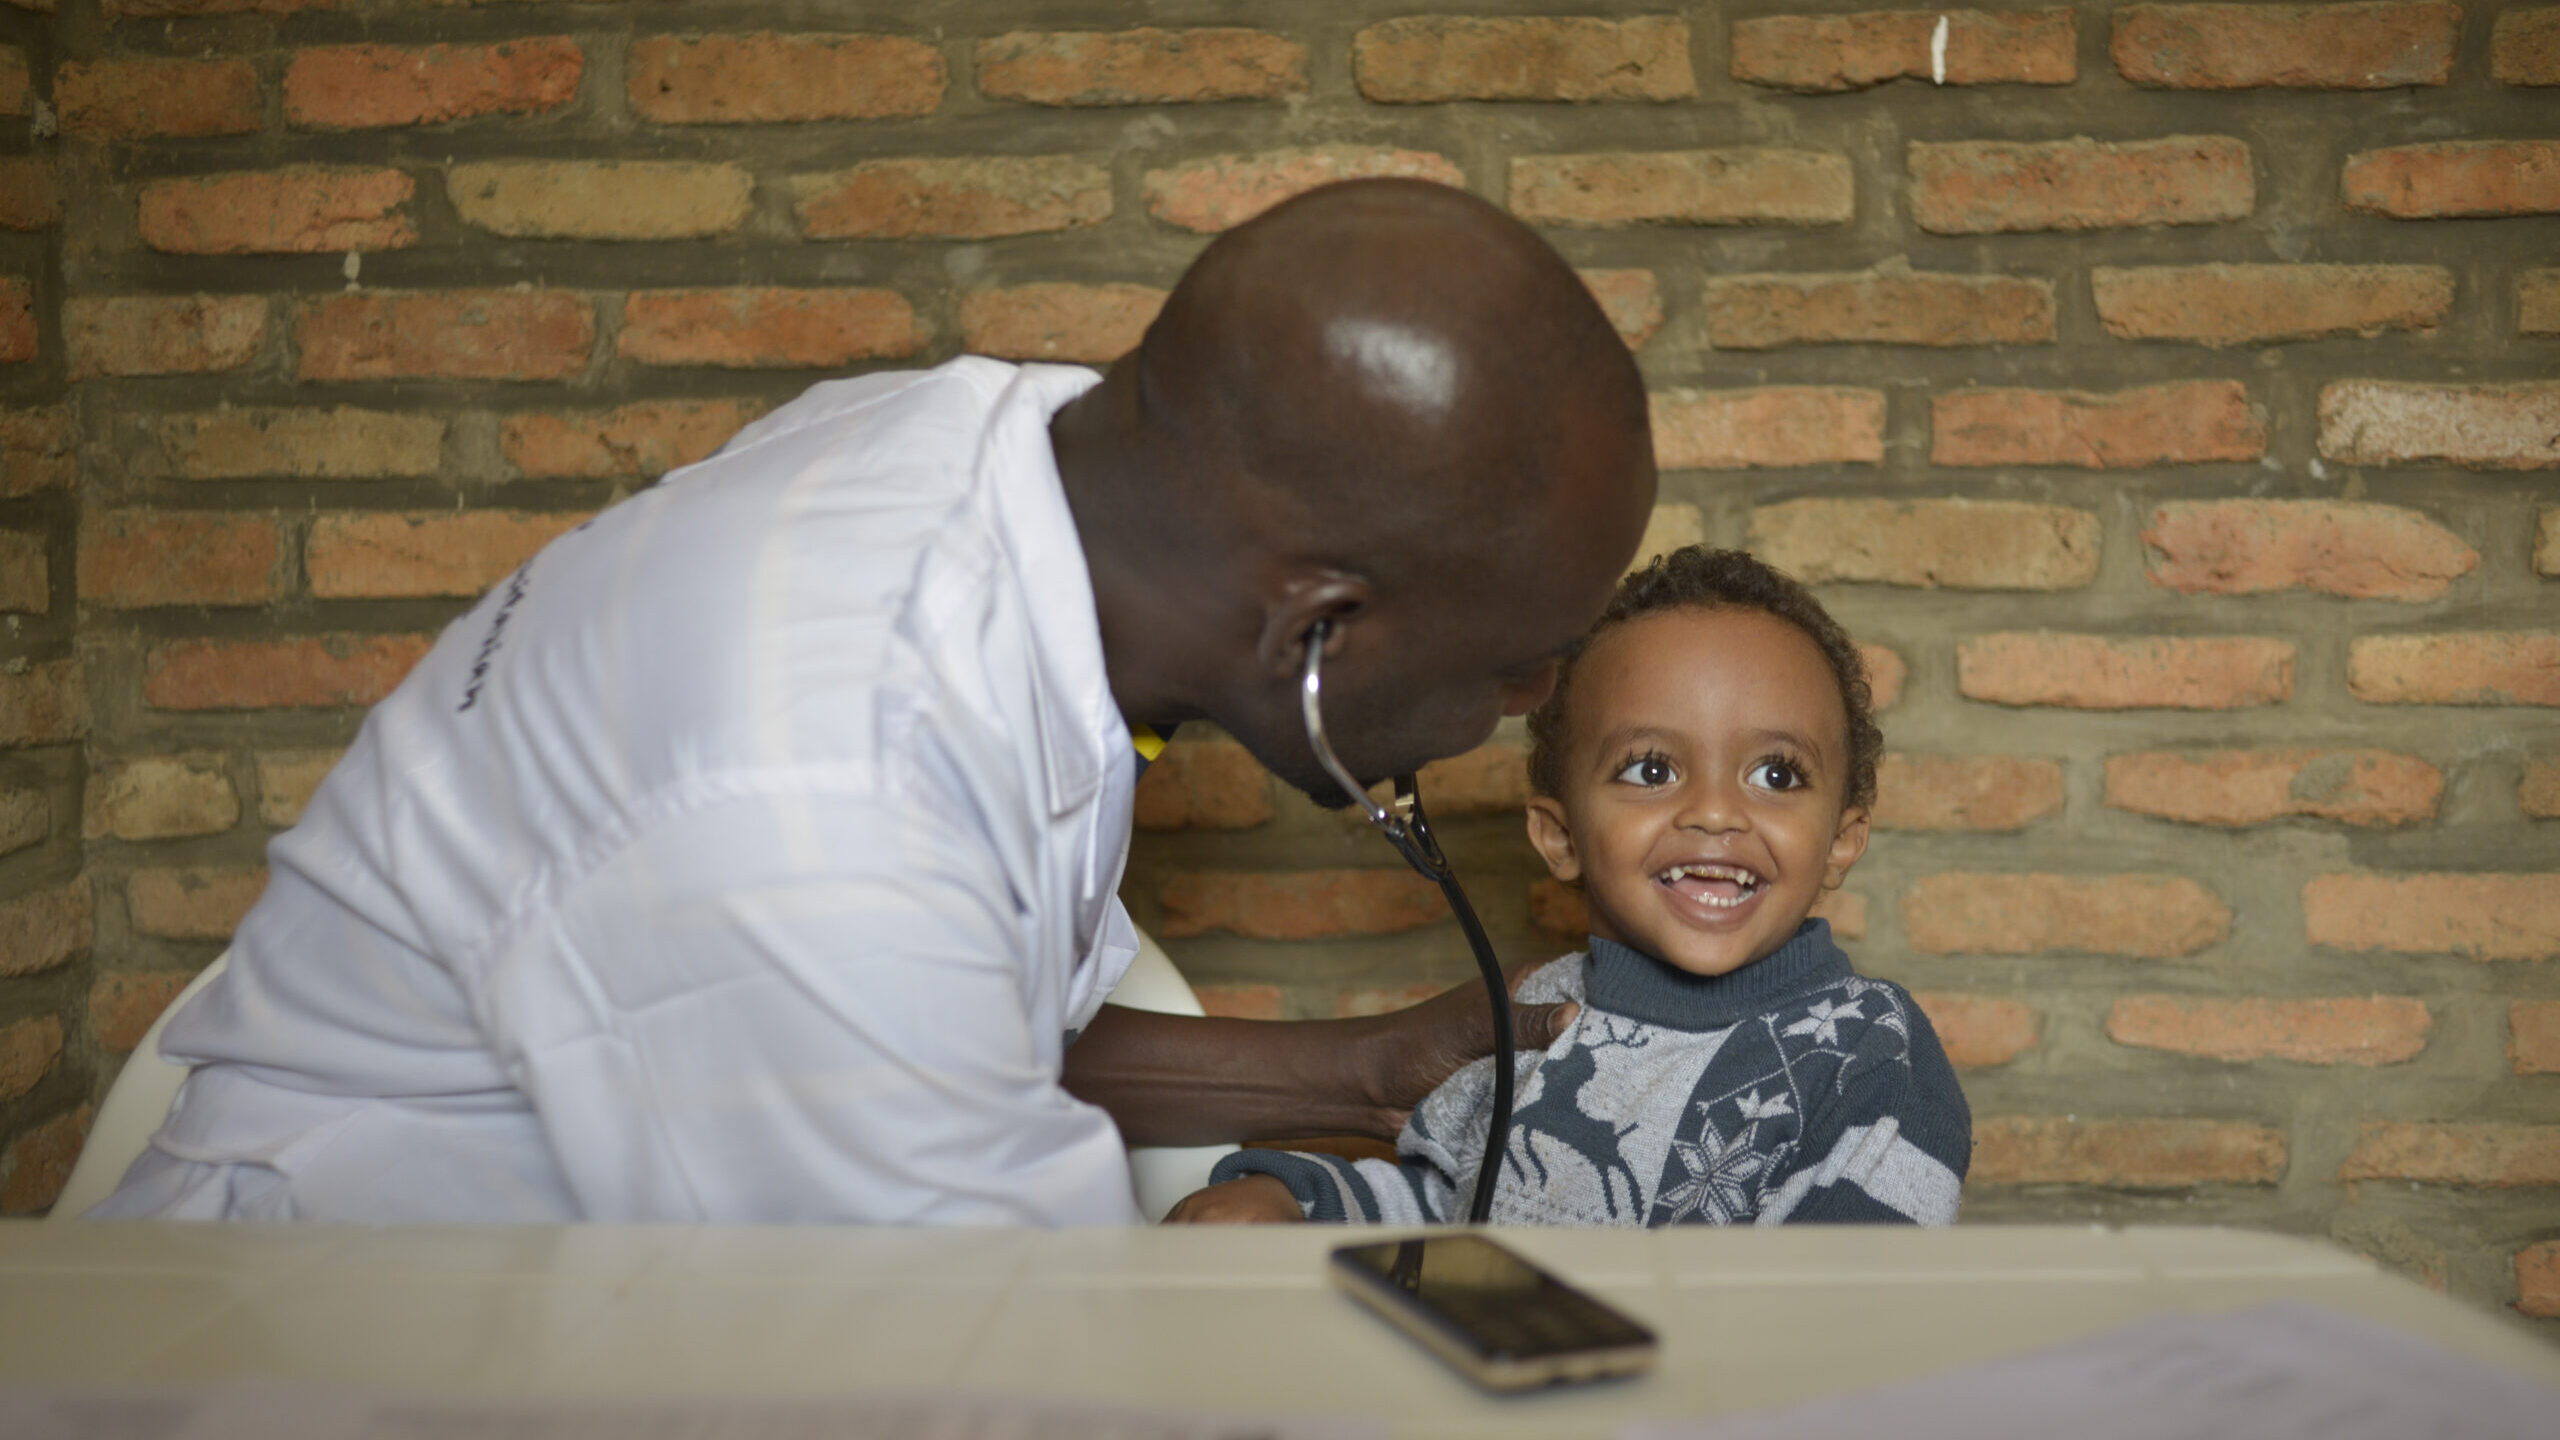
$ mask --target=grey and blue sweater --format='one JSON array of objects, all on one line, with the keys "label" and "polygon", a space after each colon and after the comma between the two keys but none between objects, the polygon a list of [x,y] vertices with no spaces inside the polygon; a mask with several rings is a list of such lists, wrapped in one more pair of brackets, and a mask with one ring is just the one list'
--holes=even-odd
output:
[{"label": "grey and blue sweater", "polygon": [[[1774,953],[1722,977],[1695,977],[1605,938],[1532,972],[1517,991],[1522,1002],[1580,1001],[1581,1014],[1548,1050],[1516,1055],[1518,1103],[1490,1216],[1494,1223],[1574,1226],[1834,1222],[1952,1223],[1970,1156],[1970,1113],[1954,1072],[1924,1014],[1900,985],[1859,977],[1817,918]],[[1219,1162],[1213,1182],[1269,1173],[1287,1184],[1313,1221],[1424,1223],[1463,1218],[1489,1124],[1491,1058],[1462,1069],[1416,1107],[1391,1162],[1248,1148]]]}]

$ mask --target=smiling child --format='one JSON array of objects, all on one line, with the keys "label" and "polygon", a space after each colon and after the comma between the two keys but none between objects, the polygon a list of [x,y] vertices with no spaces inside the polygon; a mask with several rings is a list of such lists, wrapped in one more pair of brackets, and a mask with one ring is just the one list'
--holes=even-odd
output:
[{"label": "smiling child", "polygon": [[[1496,1223],[1653,1226],[1681,1223],[1953,1222],[1970,1152],[1970,1112],[1927,1018],[1901,986],[1857,976],[1812,907],[1864,854],[1881,742],[1856,646],[1803,587],[1745,553],[1689,547],[1631,576],[1563,668],[1551,697],[1531,717],[1529,837],[1556,878],[1581,889],[1589,905],[1590,947],[1539,968],[1518,987],[1521,1001],[1578,1001],[1581,1014],[1548,1051],[1517,1056],[1520,1098],[1490,1218]],[[1185,1221],[1295,1220],[1414,1223],[1462,1218],[1487,1126],[1492,1074],[1489,1059],[1460,1071],[1416,1108],[1392,1163],[1258,1149],[1231,1155],[1170,1218]]]}]

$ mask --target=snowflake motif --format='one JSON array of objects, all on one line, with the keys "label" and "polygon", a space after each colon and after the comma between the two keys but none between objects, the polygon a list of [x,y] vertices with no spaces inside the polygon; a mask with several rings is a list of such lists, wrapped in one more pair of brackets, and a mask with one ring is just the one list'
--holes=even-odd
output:
[{"label": "snowflake motif", "polygon": [[1811,1034],[1817,1045],[1829,1046],[1838,1044],[1837,1026],[1841,1020],[1865,1019],[1862,999],[1852,999],[1844,1005],[1835,1005],[1827,999],[1813,1001],[1806,1017],[1786,1027],[1784,1034],[1788,1036]]},{"label": "snowflake motif", "polygon": [[1689,1175],[1660,1195],[1658,1203],[1672,1207],[1667,1223],[1676,1223],[1698,1213],[1719,1224],[1733,1224],[1748,1218],[1753,1208],[1757,1179],[1768,1170],[1772,1158],[1750,1148],[1758,1124],[1750,1123],[1729,1140],[1719,1135],[1711,1121],[1703,1121],[1699,1141],[1674,1140],[1673,1148]]},{"label": "snowflake motif", "polygon": [[1763,1101],[1755,1088],[1736,1101],[1737,1109],[1746,1120],[1755,1121],[1794,1114],[1789,1098],[1781,1093]]}]

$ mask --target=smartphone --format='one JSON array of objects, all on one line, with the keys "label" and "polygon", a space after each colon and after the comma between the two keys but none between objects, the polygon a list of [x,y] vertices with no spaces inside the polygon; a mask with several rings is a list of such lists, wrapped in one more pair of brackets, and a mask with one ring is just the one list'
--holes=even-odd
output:
[{"label": "smartphone", "polygon": [[1351,1294],[1488,1390],[1508,1391],[1638,1373],[1652,1366],[1658,1350],[1652,1331],[1483,1236],[1462,1233],[1339,1247],[1331,1252],[1330,1273]]}]

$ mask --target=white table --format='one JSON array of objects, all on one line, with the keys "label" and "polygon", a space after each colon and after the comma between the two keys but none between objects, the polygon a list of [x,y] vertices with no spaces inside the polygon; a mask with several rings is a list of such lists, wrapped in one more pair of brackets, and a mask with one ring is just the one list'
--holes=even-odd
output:
[{"label": "white table", "polygon": [[2032,1227],[1500,1232],[1501,1239],[1659,1328],[1665,1342],[1658,1372],[1640,1381],[1500,1401],[1480,1394],[1332,1289],[1320,1267],[1325,1248],[1373,1233],[1332,1227],[1030,1231],[624,1227],[450,1229],[42,1224],[0,1223],[0,1381],[208,1382],[253,1375],[465,1394],[612,1396],[695,1394],[808,1395],[945,1384],[1207,1409],[1379,1412],[1410,1436],[1600,1436],[1630,1417],[1753,1408],[2026,1350],[2169,1310],[2214,1311],[2291,1296],[2383,1321],[2559,1386],[2560,1352],[2514,1326],[2445,1299],[2328,1245],[2235,1230]]}]

